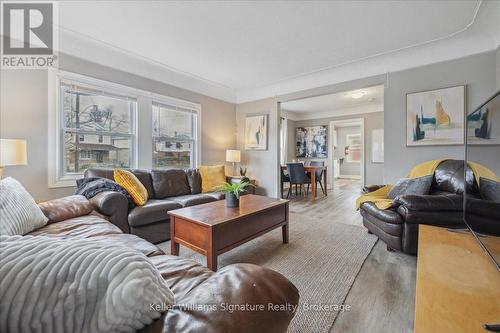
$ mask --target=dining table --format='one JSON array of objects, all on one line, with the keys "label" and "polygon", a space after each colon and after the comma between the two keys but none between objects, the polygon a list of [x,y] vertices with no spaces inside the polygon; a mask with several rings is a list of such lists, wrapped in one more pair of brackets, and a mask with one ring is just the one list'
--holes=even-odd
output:
[{"label": "dining table", "polygon": [[[306,172],[310,175],[311,185],[311,193],[312,199],[318,198],[317,197],[316,175],[316,170],[323,170],[322,176],[323,178],[324,195],[327,196],[328,191],[327,190],[327,175],[328,173],[327,166],[310,166],[304,165],[304,168]],[[287,170],[287,166],[282,164],[281,168],[285,171]],[[283,188],[282,191],[283,193]]]}]

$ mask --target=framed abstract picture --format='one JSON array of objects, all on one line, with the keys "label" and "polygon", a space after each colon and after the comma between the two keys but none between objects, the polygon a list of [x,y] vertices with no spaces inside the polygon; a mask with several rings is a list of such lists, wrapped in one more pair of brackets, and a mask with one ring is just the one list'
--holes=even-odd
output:
[{"label": "framed abstract picture", "polygon": [[496,97],[487,103],[479,108],[468,113],[467,118],[467,143],[474,145],[500,145],[500,98]]},{"label": "framed abstract picture", "polygon": [[268,130],[267,119],[267,115],[255,115],[246,117],[245,124],[245,150],[267,150],[267,140]]},{"label": "framed abstract picture", "polygon": [[407,129],[407,146],[457,145],[464,144],[465,101],[465,85],[453,87],[407,94],[406,98],[407,106],[407,119],[406,123]]},{"label": "framed abstract picture", "polygon": [[296,157],[303,158],[327,158],[327,126],[323,126],[301,127],[296,127]]}]

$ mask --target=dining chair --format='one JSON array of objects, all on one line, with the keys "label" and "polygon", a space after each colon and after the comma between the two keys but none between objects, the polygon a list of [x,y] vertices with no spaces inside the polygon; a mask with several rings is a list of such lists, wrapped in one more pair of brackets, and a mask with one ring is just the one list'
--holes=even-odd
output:
[{"label": "dining chair", "polygon": [[[323,193],[324,194],[326,195],[325,190],[322,183],[323,175],[323,173],[326,171],[323,169],[318,169],[316,170],[315,171],[315,180],[317,184],[318,182],[320,186]],[[310,166],[324,166],[324,161],[311,161],[310,164]]]},{"label": "dining chair", "polygon": [[[281,194],[282,198],[284,194],[284,183],[290,183],[290,177],[286,174],[285,174],[284,170],[280,165],[280,170],[281,176],[280,180],[281,186]],[[291,187],[291,184],[288,185]]]},{"label": "dining chair", "polygon": [[298,195],[298,187],[300,184],[300,193],[302,193],[302,186],[306,184],[308,185],[306,193],[307,196],[310,183],[310,179],[307,175],[303,163],[288,163],[287,166],[288,175],[290,180],[290,186],[288,191],[287,198],[289,197],[292,189],[292,186],[295,185],[295,194]]}]

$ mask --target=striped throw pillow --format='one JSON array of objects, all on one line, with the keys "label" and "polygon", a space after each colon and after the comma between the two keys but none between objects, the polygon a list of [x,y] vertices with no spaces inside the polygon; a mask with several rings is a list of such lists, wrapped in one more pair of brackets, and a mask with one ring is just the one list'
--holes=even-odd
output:
[{"label": "striped throw pillow", "polygon": [[147,190],[144,186],[135,175],[131,172],[127,170],[121,169],[115,169],[113,173],[114,180],[117,184],[121,186],[129,193],[133,200],[136,205],[141,206],[147,202],[148,198],[148,194]]},{"label": "striped throw pillow", "polygon": [[10,177],[0,180],[0,235],[12,236],[15,235],[23,235],[46,225],[48,220],[36,203],[33,198],[18,181]]}]

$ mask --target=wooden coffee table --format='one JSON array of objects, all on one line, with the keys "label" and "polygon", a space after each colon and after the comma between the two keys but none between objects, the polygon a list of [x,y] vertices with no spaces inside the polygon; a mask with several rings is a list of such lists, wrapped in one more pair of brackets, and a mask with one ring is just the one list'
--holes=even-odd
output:
[{"label": "wooden coffee table", "polygon": [[266,233],[281,226],[283,243],[288,243],[289,233],[289,213],[288,200],[278,199],[250,194],[240,197],[240,208],[227,208],[225,200],[222,200],[190,207],[169,211],[170,219],[171,255],[179,255],[179,243],[207,257],[207,267],[213,271],[217,271],[217,256]]}]

